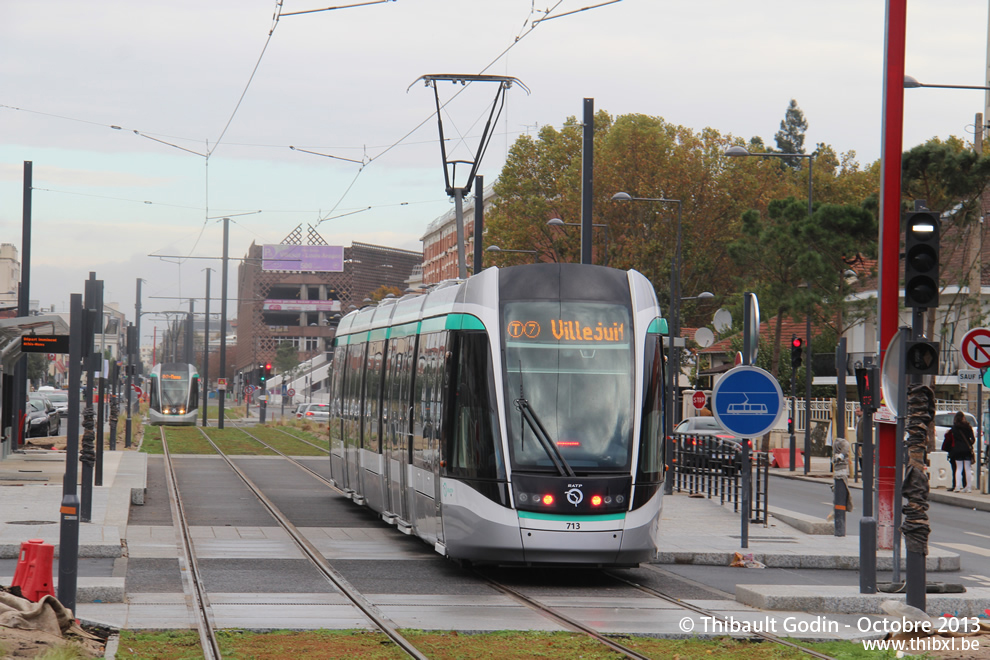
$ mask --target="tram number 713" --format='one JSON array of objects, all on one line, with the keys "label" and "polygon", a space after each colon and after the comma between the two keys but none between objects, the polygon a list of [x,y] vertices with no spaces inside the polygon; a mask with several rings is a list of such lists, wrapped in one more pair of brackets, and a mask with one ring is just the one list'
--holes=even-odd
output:
[{"label": "tram number 713", "polygon": [[568,522],[567,521],[565,530],[580,530],[581,528],[581,523],[579,522]]}]

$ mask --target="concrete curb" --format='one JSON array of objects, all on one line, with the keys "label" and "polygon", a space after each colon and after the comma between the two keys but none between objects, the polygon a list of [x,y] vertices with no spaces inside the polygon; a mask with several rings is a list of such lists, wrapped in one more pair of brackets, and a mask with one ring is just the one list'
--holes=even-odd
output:
[{"label": "concrete curb", "polygon": [[[76,603],[125,603],[125,581],[123,577],[118,578],[108,577],[77,577]],[[5,585],[12,584],[12,576],[0,577],[0,583]],[[56,573],[53,580],[53,587],[57,595],[58,577]]]},{"label": "concrete curb", "polygon": [[[774,553],[740,549],[736,551],[742,554],[752,554],[754,559],[769,568],[859,570],[859,554],[844,554]],[[729,566],[733,560],[735,552],[703,551],[699,552],[681,551],[660,551],[656,564],[678,564],[718,566]],[[926,558],[926,571],[931,572],[955,572],[961,569],[961,561],[959,555],[951,553],[941,554],[930,553]],[[877,554],[877,571],[891,571],[893,567],[892,553]],[[902,570],[906,570],[906,557],[902,556],[901,561]]]},{"label": "concrete curb", "polygon": [[[122,556],[121,541],[93,542],[79,542],[78,558],[118,558]],[[0,559],[15,559],[19,557],[21,547],[20,543],[0,543]],[[57,541],[51,544],[55,546],[54,557],[60,557],[60,547]],[[52,539],[45,539],[48,543]]]},{"label": "concrete curb", "polygon": [[[878,593],[874,594],[860,594],[856,587],[829,586],[823,585],[815,587],[816,595],[810,595],[806,585],[747,585],[739,584],[736,588],[736,602],[763,610],[825,613],[886,615],[880,606],[885,601],[891,600],[905,602],[905,594]],[[933,616],[944,614],[968,617],[986,616],[985,610],[990,608],[990,588],[968,588],[965,594],[926,594],[926,610]]]},{"label": "concrete curb", "polygon": [[768,506],[768,512],[774,518],[807,535],[825,535],[834,536],[834,523],[820,518],[783,509],[779,507],[772,506]]}]

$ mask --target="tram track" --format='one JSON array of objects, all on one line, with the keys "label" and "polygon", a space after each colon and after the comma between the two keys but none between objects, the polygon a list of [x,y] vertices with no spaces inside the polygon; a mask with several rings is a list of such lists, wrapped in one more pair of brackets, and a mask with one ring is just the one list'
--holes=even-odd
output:
[{"label": "tram track", "polygon": [[[622,644],[608,635],[548,604],[475,569],[471,569],[473,574],[492,588],[568,630],[585,635],[625,657],[640,660],[650,660],[650,657]],[[601,570],[602,574],[617,582],[696,614],[726,623],[730,620],[719,612],[695,605],[651,587],[633,581],[607,570]],[[342,490],[321,474],[251,433],[242,426],[236,428],[269,450],[299,467],[338,494],[345,495]],[[754,635],[765,641],[780,645],[821,660],[834,660],[833,657],[784,639],[771,633],[755,632]],[[251,490],[264,497],[248,479],[201,429],[203,434],[215,449],[241,477]],[[293,434],[274,427],[269,427],[328,454],[328,451]],[[314,547],[313,550],[323,563],[330,567]],[[280,514],[275,517],[281,525]]]},{"label": "tram track", "polygon": [[[398,631],[397,627],[330,565],[315,546],[302,534],[288,518],[207,434],[202,428],[197,427],[203,437],[241,480],[316,569],[322,575],[366,618],[379,630],[408,655],[419,660],[426,660],[426,656]],[[193,582],[194,602],[204,655],[209,660],[219,660],[221,656],[205,587],[198,569],[192,540],[184,514],[173,466],[167,447],[167,439],[162,428],[161,433],[166,465],[166,477],[174,506],[178,512],[183,541],[183,554],[187,557],[190,568],[190,577]],[[260,440],[241,428],[236,427],[247,435],[330,485],[321,475]]]}]

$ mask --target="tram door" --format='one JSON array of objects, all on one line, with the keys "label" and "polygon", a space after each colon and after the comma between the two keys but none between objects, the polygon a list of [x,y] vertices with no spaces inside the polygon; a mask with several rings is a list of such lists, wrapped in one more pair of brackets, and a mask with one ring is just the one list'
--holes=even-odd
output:
[{"label": "tram door", "polygon": [[384,415],[387,420],[384,450],[388,498],[386,509],[403,521],[411,521],[404,495],[406,491],[411,438],[410,427],[410,403],[413,362],[413,337],[399,337],[390,339],[387,381],[389,385],[385,395],[385,406]]}]

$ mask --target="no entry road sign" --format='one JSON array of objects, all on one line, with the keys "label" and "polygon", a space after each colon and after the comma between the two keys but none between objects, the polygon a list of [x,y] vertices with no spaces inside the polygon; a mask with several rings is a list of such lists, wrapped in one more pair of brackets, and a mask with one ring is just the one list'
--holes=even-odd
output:
[{"label": "no entry road sign", "polygon": [[975,369],[980,369],[990,367],[990,329],[984,328],[976,328],[967,332],[963,337],[961,345],[961,354],[965,362]]}]

